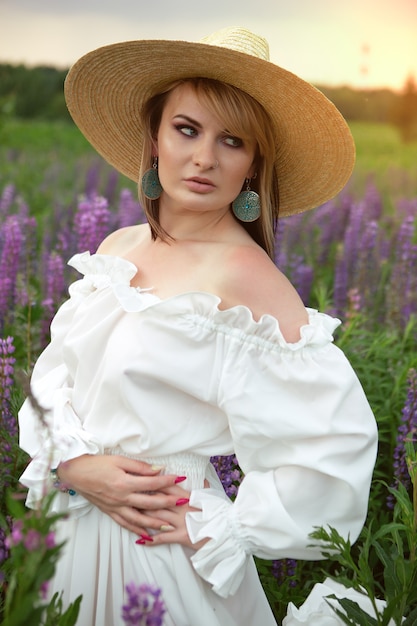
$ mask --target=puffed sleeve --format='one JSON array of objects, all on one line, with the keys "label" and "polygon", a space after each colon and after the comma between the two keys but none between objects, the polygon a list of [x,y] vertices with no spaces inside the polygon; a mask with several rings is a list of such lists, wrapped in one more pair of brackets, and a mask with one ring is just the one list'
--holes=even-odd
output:
[{"label": "puffed sleeve", "polygon": [[[50,470],[57,467],[61,462],[86,454],[95,454],[102,453],[102,446],[92,435],[85,430],[72,405],[73,382],[63,357],[63,348],[67,334],[80,306],[84,303],[89,294],[110,280],[107,265],[112,261],[103,257],[91,257],[88,252],[76,255],[69,261],[70,265],[86,275],[69,286],[69,297],[58,310],[51,324],[51,341],[39,357],[33,369],[30,386],[32,396],[43,412],[37,410],[30,398],[26,399],[19,412],[19,445],[32,459],[19,481],[28,488],[26,504],[34,509],[51,486]],[[71,510],[80,513],[90,505],[81,495],[72,496],[59,492],[53,501],[52,510],[57,511]],[[114,267],[112,272],[119,272],[118,268]]]},{"label": "puffed sleeve", "polygon": [[187,527],[193,543],[210,536],[209,541],[193,555],[192,560],[196,571],[213,586],[214,591],[224,597],[235,593],[242,579],[248,554],[268,559],[290,558],[312,560],[322,558],[319,547],[309,547],[313,540],[308,536],[316,526],[333,526],[344,536],[356,540],[365,521],[371,480],[376,457],[377,439],[376,423],[362,388],[348,361],[340,349],[333,344],[332,332],[339,321],[309,309],[310,323],[301,329],[301,340],[295,344],[287,344],[277,328],[271,330],[271,338],[230,333],[224,369],[219,388],[219,405],[227,415],[239,464],[245,475],[234,502],[222,500],[213,489],[193,491],[190,503],[201,511],[187,514]]}]

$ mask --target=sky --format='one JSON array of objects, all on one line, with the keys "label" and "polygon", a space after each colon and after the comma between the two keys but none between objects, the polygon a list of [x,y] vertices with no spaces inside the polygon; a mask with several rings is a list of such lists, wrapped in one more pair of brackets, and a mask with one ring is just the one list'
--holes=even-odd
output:
[{"label": "sky", "polygon": [[102,45],[133,39],[177,39],[195,41],[221,28],[228,26],[244,26],[269,40],[271,61],[317,85],[350,85],[357,88],[387,87],[399,91],[411,74],[417,79],[417,0],[144,0],[0,0],[0,63],[23,63],[30,66],[44,64],[65,69],[85,53]]}]

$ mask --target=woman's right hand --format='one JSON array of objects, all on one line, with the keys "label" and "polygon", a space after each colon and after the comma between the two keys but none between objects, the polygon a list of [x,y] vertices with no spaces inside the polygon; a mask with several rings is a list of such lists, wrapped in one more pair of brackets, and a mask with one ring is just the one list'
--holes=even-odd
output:
[{"label": "woman's right hand", "polygon": [[174,475],[161,475],[162,467],[156,467],[144,462],[117,455],[84,455],[59,464],[57,475],[62,485],[73,489],[109,516],[121,526],[138,535],[147,534],[150,529],[163,530],[166,523],[163,519],[150,518],[144,514],[149,510],[172,508],[180,497],[188,498],[189,494],[176,483],[178,477]]}]

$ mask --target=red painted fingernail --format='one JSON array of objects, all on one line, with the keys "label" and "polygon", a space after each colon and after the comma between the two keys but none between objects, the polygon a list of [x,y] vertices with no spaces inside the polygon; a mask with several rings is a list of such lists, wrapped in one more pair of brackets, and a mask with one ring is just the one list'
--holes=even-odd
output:
[{"label": "red painted fingernail", "polygon": [[147,542],[143,539],[139,539],[135,541],[135,543],[141,545],[143,545]]},{"label": "red painted fingernail", "polygon": [[188,503],[189,501],[189,499],[187,498],[181,498],[177,500],[176,505],[176,506],[180,506]]},{"label": "red painted fingernail", "polygon": [[142,540],[153,542],[153,538],[150,536],[146,534],[141,534],[140,536]]},{"label": "red painted fingernail", "polygon": [[174,482],[177,484],[186,480],[187,477],[185,476],[177,476]]}]

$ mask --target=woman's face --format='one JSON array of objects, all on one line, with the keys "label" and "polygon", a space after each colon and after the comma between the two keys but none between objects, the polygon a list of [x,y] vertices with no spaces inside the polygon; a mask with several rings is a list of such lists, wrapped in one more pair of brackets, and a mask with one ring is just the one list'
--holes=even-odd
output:
[{"label": "woman's face", "polygon": [[220,120],[211,113],[199,100],[191,85],[185,84],[174,89],[168,97],[162,115],[155,146],[155,153],[158,157],[158,171],[161,184],[164,191],[160,199],[160,208],[169,207],[194,211],[219,211],[227,209],[240,192],[246,178],[251,178],[254,174],[255,142],[245,143],[239,137],[231,136]]}]

